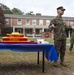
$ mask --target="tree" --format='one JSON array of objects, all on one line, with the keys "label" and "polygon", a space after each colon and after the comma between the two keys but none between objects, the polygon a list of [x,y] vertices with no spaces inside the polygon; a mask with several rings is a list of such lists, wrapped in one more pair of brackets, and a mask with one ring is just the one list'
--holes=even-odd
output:
[{"label": "tree", "polygon": [[17,14],[22,15],[25,13],[23,12],[19,9],[17,8],[13,8],[12,11],[13,14]]},{"label": "tree", "polygon": [[33,11],[29,11],[31,12],[27,12],[26,15],[34,15]]},{"label": "tree", "polygon": [[0,26],[3,27],[1,26],[5,25],[5,21],[4,12],[1,6],[0,7]]},{"label": "tree", "polygon": [[1,3],[0,4],[4,11],[4,14],[13,14],[9,7],[8,7],[5,5]]},{"label": "tree", "polygon": [[8,7],[5,5],[1,3],[0,4],[2,7],[4,11],[4,14],[16,14],[23,15],[24,14],[21,10],[17,8],[13,8],[12,10]]}]

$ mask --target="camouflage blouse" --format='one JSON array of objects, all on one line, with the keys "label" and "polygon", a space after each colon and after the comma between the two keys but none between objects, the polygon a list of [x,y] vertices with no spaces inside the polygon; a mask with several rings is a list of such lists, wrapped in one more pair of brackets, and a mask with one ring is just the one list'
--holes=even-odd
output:
[{"label": "camouflage blouse", "polygon": [[[52,31],[53,29],[54,33],[54,40],[62,40],[66,39],[66,24],[63,20],[61,16],[59,19],[58,15],[56,18],[52,20],[49,26],[49,31]],[[54,24],[56,28],[51,27],[52,24]]]},{"label": "camouflage blouse", "polygon": [[74,39],[74,29],[72,29],[71,39]]}]

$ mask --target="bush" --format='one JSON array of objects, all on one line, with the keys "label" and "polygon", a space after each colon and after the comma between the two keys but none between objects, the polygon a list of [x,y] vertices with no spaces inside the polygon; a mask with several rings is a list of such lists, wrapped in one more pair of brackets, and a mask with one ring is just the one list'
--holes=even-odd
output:
[{"label": "bush", "polygon": [[2,36],[4,36],[8,33],[12,33],[12,31],[13,31],[11,27],[7,27],[9,28],[2,28],[2,33],[1,31]]}]

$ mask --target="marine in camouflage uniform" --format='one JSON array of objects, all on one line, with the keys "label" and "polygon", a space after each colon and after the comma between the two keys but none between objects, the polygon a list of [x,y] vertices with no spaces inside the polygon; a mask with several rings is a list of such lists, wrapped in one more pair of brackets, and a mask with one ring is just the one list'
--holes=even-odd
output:
[{"label": "marine in camouflage uniform", "polygon": [[[50,31],[54,30],[54,44],[59,58],[59,53],[60,55],[60,59],[62,63],[64,60],[65,53],[66,47],[66,25],[62,19],[62,17],[59,18],[58,15],[56,18],[51,21],[51,25],[50,24],[49,29]],[[53,24],[57,27],[53,29],[51,26],[52,24]]]},{"label": "marine in camouflage uniform", "polygon": [[70,43],[70,49],[69,47],[70,53],[72,51],[74,42],[74,29],[72,29],[72,31]]},{"label": "marine in camouflage uniform", "polygon": [[[52,20],[49,26],[49,29],[50,33],[53,29],[54,34],[54,44],[57,52],[58,58],[60,53],[60,60],[61,60],[60,64],[63,65],[64,59],[66,48],[66,30],[67,26],[63,20],[62,17],[60,17],[56,16],[56,18]],[[62,7],[58,7],[57,10],[58,10],[60,9],[64,11],[65,9]],[[52,24],[54,24],[55,28],[52,27]]]}]

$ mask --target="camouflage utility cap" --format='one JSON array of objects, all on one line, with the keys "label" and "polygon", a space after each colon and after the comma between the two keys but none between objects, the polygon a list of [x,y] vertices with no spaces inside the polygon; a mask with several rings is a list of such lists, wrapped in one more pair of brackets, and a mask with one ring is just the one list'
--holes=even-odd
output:
[{"label": "camouflage utility cap", "polygon": [[59,9],[63,11],[65,11],[65,9],[61,6],[56,9],[59,10]]}]

